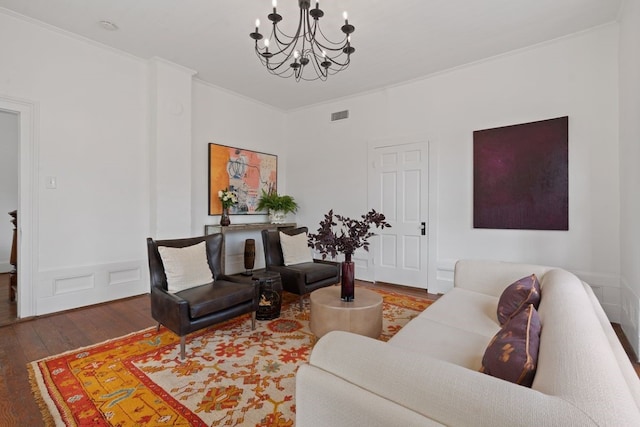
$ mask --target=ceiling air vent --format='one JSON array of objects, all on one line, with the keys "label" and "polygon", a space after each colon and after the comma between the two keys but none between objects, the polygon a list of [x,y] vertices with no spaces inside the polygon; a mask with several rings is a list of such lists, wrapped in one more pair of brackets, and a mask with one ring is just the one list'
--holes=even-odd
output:
[{"label": "ceiling air vent", "polygon": [[349,117],[349,110],[345,110],[343,111],[335,112],[331,114],[331,121],[334,121],[346,119]]}]

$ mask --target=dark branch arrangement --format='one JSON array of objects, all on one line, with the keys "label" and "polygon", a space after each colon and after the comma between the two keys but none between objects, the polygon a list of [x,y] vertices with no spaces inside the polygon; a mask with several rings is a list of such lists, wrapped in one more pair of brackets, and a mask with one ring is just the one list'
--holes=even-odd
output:
[{"label": "dark branch arrangement", "polygon": [[392,227],[386,221],[384,215],[373,209],[366,214],[361,216],[362,219],[357,220],[336,214],[331,210],[326,214],[321,222],[316,234],[309,234],[308,239],[309,246],[320,252],[324,260],[328,255],[335,258],[339,252],[345,254],[345,261],[351,261],[352,254],[360,247],[367,251],[369,247],[368,239],[376,234],[370,231],[372,226],[382,229]]}]

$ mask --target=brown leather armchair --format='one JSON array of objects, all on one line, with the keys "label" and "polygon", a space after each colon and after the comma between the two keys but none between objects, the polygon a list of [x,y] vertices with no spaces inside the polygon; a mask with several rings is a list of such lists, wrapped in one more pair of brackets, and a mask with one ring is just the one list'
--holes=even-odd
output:
[{"label": "brown leather armchair", "polygon": [[266,270],[280,273],[282,281],[283,289],[294,294],[300,295],[299,305],[301,310],[303,309],[303,300],[304,296],[317,289],[339,283],[341,279],[340,266],[337,262],[315,259],[311,262],[285,266],[280,241],[279,231],[291,235],[295,235],[308,232],[307,226],[298,228],[275,230],[261,230],[262,238],[264,249]]},{"label": "brown leather armchair", "polygon": [[[183,360],[185,356],[185,336],[192,332],[246,313],[252,312],[252,329],[255,329],[255,317],[259,304],[259,287],[254,283],[234,283],[221,273],[223,234],[213,234],[200,237],[158,241],[148,238],[147,243],[151,288],[151,315],[158,323],[158,328],[163,325],[180,337],[180,355]],[[208,262],[214,281],[211,283],[173,293],[167,292],[167,280],[163,263],[157,246],[164,246],[180,248],[194,245],[206,241],[206,250]]]}]

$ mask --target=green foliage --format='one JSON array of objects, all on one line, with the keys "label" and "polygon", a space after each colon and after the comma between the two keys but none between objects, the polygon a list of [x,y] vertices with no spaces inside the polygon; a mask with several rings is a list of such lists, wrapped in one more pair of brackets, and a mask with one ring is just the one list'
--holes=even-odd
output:
[{"label": "green foliage", "polygon": [[293,197],[288,195],[278,195],[275,191],[268,193],[262,190],[262,194],[259,200],[256,210],[265,210],[282,211],[285,213],[293,212],[294,213],[298,210],[298,205],[295,201]]}]

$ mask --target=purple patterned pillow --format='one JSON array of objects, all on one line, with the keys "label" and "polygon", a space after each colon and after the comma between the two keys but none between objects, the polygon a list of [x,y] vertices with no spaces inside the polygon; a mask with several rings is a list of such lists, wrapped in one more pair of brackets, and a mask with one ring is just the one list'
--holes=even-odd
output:
[{"label": "purple patterned pillow", "polygon": [[517,281],[507,287],[500,296],[497,309],[497,318],[502,327],[506,322],[529,304],[533,304],[536,309],[538,308],[541,294],[539,281],[534,273]]},{"label": "purple patterned pillow", "polygon": [[492,376],[524,386],[531,387],[536,372],[541,328],[539,316],[533,305],[529,305],[511,318],[493,338],[485,351],[482,361],[482,367],[480,371]]}]

